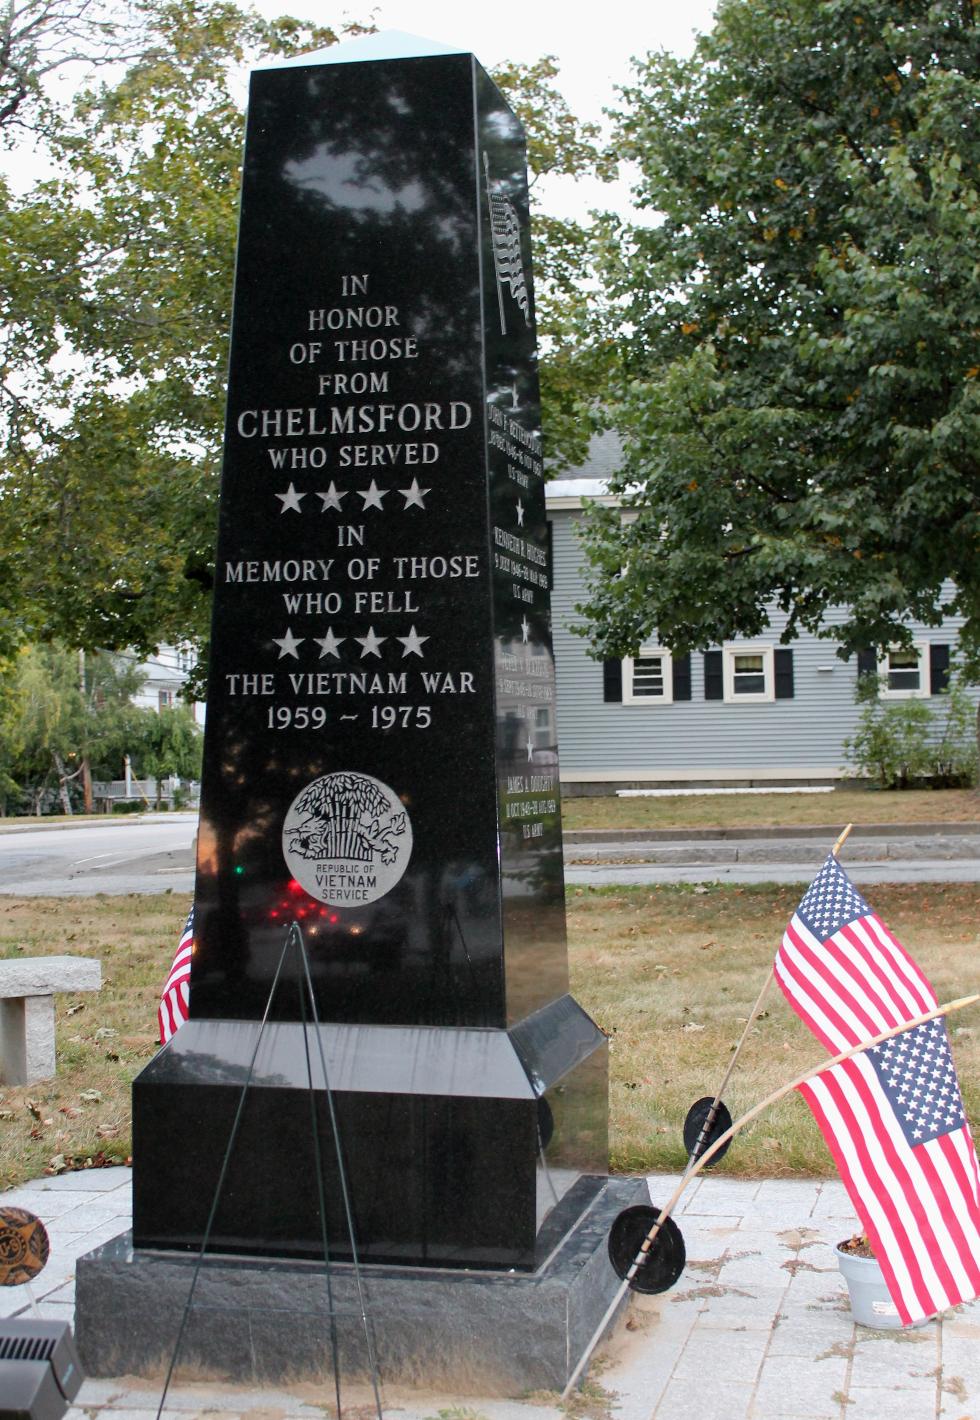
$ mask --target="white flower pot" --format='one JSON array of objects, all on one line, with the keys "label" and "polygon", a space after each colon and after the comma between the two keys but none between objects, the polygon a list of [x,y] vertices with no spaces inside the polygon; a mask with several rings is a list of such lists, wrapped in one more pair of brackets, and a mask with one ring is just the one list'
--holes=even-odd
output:
[{"label": "white flower pot", "polygon": [[[889,1293],[878,1260],[843,1251],[838,1247],[836,1251],[839,1266],[848,1288],[853,1318],[856,1323],[875,1329],[901,1329],[903,1325],[896,1306]],[[914,1329],[928,1324],[926,1319],[915,1323],[907,1329]]]}]

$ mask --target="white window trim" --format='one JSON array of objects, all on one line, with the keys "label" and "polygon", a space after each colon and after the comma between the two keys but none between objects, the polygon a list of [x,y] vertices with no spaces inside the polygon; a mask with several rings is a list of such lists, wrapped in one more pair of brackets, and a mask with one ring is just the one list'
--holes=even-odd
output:
[{"label": "white window trim", "polygon": [[906,649],[897,646],[885,648],[878,662],[879,688],[880,699],[891,700],[899,700],[921,698],[929,698],[931,693],[930,676],[929,642],[914,642],[909,649],[918,653],[920,683],[918,689],[891,689],[888,685],[889,663],[888,657],[892,651]]},{"label": "white window trim", "polygon": [[[740,643],[723,645],[723,698],[725,703],[746,704],[772,702],[775,698],[774,646],[765,644]],[[763,673],[766,687],[762,692],[746,693],[736,693],[734,688],[735,674],[735,656],[744,654],[761,655],[763,659]]]},{"label": "white window trim", "polygon": [[658,645],[647,645],[640,648],[638,658],[659,655],[663,662],[663,676],[664,692],[663,696],[633,695],[634,657],[623,658],[622,668],[623,704],[642,706],[647,707],[673,704],[673,657],[670,651]]}]

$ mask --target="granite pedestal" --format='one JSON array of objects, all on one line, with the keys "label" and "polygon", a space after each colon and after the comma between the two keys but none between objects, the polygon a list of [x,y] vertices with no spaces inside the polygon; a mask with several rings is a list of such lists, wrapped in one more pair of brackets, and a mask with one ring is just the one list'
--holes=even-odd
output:
[{"label": "granite pedestal", "polygon": [[[534,1273],[365,1265],[361,1269],[364,1300],[382,1383],[451,1387],[452,1395],[518,1395],[532,1389],[562,1389],[620,1283],[608,1261],[606,1241],[610,1224],[620,1209],[649,1199],[644,1181],[595,1179],[577,1184],[578,1215]],[[332,1373],[329,1311],[324,1264],[212,1255],[203,1263],[176,1371],[251,1383],[330,1379]],[[164,1375],[192,1281],[195,1258],[187,1254],[133,1250],[128,1232],[78,1260],[76,1278],[77,1344],[89,1376]],[[353,1266],[340,1262],[330,1267],[342,1381],[370,1375]]]}]

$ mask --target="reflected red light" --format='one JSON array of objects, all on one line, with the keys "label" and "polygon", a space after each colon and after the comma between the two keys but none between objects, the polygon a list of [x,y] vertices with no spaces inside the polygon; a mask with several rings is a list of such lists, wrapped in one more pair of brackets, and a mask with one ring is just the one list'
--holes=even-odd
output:
[{"label": "reflected red light", "polygon": [[295,879],[291,879],[287,886],[287,890],[293,893],[300,893],[304,891],[301,884]]},{"label": "reflected red light", "polygon": [[329,920],[331,924],[336,924],[339,920],[338,915],[336,914],[330,914]]},{"label": "reflected red light", "polygon": [[280,913],[276,910],[272,910],[269,915],[271,919],[277,919]]}]

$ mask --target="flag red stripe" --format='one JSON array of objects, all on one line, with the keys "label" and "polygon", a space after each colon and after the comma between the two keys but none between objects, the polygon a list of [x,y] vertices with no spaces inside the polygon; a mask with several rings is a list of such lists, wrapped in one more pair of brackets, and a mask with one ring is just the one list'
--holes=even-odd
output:
[{"label": "flag red stripe", "polygon": [[786,929],[784,941],[788,938],[800,960],[788,952],[782,952],[780,958],[791,980],[799,985],[805,984],[808,988],[806,995],[813,999],[814,993],[824,1016],[838,1034],[831,1036],[809,1008],[804,1018],[810,1027],[830,1050],[837,1051],[856,1042],[854,1026],[845,1020],[839,1011],[840,998],[835,982],[827,982],[826,973],[820,969],[813,952],[807,945],[798,930],[795,916]]},{"label": "flag red stripe", "polygon": [[918,1005],[917,1015],[933,1009],[938,1003],[932,985],[913,959],[880,918],[876,914],[872,914],[869,920],[873,921],[877,937],[882,946],[892,957],[896,966],[912,992]]},{"label": "flag red stripe", "polygon": [[[934,1196],[938,1199],[949,1199],[948,1204],[943,1210],[943,1221],[966,1278],[966,1289],[957,1283],[961,1301],[970,1300],[980,1292],[980,1262],[975,1249],[978,1242],[976,1208],[970,1206],[970,1199],[962,1193],[960,1181],[951,1162],[951,1153],[946,1146],[951,1136],[944,1135],[915,1150],[916,1156],[929,1180]],[[933,1151],[937,1154],[946,1167],[940,1168]],[[964,1220],[971,1220],[974,1226],[970,1230]],[[958,1192],[952,1193],[949,1186],[950,1182]]]},{"label": "flag red stripe", "polygon": [[[916,1280],[916,1292],[922,1306],[922,1315],[929,1315],[943,1305],[933,1296],[937,1285],[945,1287],[950,1278],[937,1275],[929,1277],[929,1267],[934,1249],[932,1230],[922,1210],[920,1198],[906,1167],[898,1156],[882,1115],[881,1100],[871,1100],[860,1072],[863,1061],[855,1060],[846,1063],[850,1068],[843,1072],[839,1082],[841,1095],[847,1097],[846,1083],[853,1088],[863,1108],[863,1115],[856,1110],[852,1100],[848,1100],[854,1144],[864,1162],[864,1167],[880,1183],[875,1193],[887,1216],[893,1237],[911,1277]],[[929,1234],[924,1252],[914,1250],[916,1230],[922,1237],[927,1226]],[[884,1271],[884,1259],[894,1265],[885,1239],[885,1257],[879,1259]],[[875,1160],[874,1144],[879,1147],[883,1156],[882,1164]]]},{"label": "flag red stripe", "polygon": [[881,1003],[875,1000],[867,989],[867,981],[856,969],[845,951],[831,937],[823,942],[819,950],[807,943],[797,934],[801,950],[817,977],[847,1005],[860,1024],[861,1030],[856,1032],[852,1023],[845,1021],[844,1026],[848,1033],[847,1045],[852,1045],[900,1022],[902,1018],[885,1020],[884,1024],[879,1024],[880,1016],[869,1010],[869,1003],[861,1000],[861,992],[871,998],[870,1003],[881,1009]]},{"label": "flag red stripe", "polygon": [[[900,1245],[905,1231],[898,1220],[900,1237],[887,1236],[878,1225],[872,1202],[882,1210],[884,1226],[892,1233],[891,1219],[880,1190],[872,1186],[878,1177],[861,1146],[861,1138],[850,1107],[830,1071],[812,1082],[799,1087],[815,1117],[883,1272],[884,1279],[904,1324],[909,1324],[914,1315],[910,1302],[922,1316],[927,1314],[928,1291],[917,1266],[910,1267],[905,1259],[907,1248]],[[891,1261],[891,1241],[899,1246],[905,1272],[900,1278]],[[826,1094],[842,1124],[828,1114],[821,1097],[822,1091]],[[854,1152],[853,1166],[847,1145]]]},{"label": "flag red stripe", "polygon": [[[842,928],[837,935],[848,943],[859,960],[855,962],[853,956],[837,946],[833,937],[828,944],[835,950],[840,950],[846,961],[846,969],[855,975],[860,974],[869,997],[875,1001],[878,1007],[880,1024],[876,1025],[875,1034],[895,1026],[917,1014],[922,1014],[913,1009],[909,999],[903,997],[889,977],[884,967],[856,929],[863,924],[851,923]],[[868,936],[873,942],[873,936],[869,931]]]},{"label": "flag red stripe", "polygon": [[[846,1127],[848,1138],[867,1183],[867,1190],[880,1208],[888,1231],[878,1229],[866,1206],[862,1213],[868,1234],[890,1291],[905,1324],[935,1312],[939,1308],[932,1294],[938,1280],[928,1276],[923,1268],[923,1256],[914,1250],[912,1226],[917,1217],[914,1192],[905,1174],[884,1176],[868,1142],[881,1140],[875,1121],[858,1114],[844,1084],[853,1084],[856,1061],[848,1061],[838,1070],[830,1071],[822,1077]],[[897,1278],[896,1263],[899,1259],[908,1276],[911,1291],[916,1303],[916,1311],[909,1306]]]},{"label": "flag red stripe", "polygon": [[[934,1186],[935,1172],[923,1147],[910,1148],[902,1137],[900,1149],[885,1121],[892,1110],[886,1099],[873,1095],[863,1068],[858,1068],[849,1073],[866,1108],[870,1123],[883,1150],[889,1167],[902,1190],[906,1205],[925,1243],[928,1254],[945,1294],[944,1298],[933,1297],[932,1310],[939,1310],[963,1300],[963,1284],[957,1281],[949,1264],[942,1230],[946,1229],[948,1240],[948,1221],[944,1214],[949,1211],[944,1188],[937,1192]],[[926,1207],[926,1200],[933,1200],[941,1216],[937,1221],[935,1210]],[[869,1061],[863,1062],[872,1075],[875,1069]],[[901,1131],[898,1121],[894,1120],[895,1131]],[[916,1177],[916,1169],[920,1169],[923,1177]]]}]

